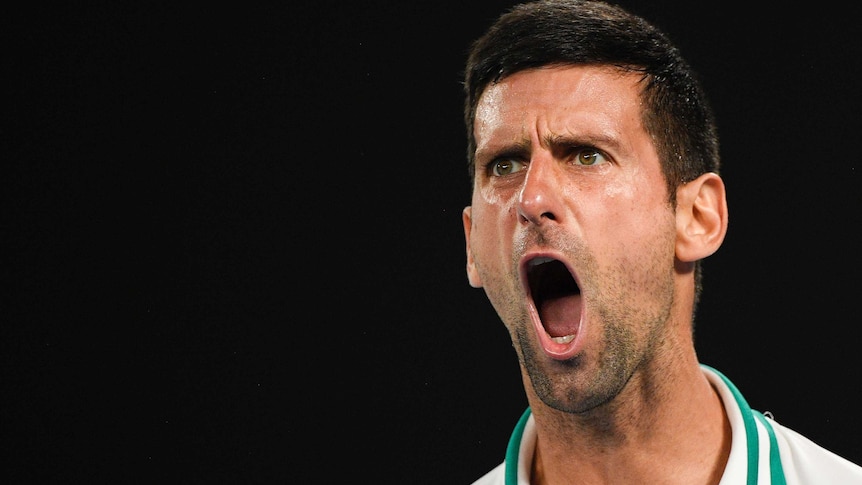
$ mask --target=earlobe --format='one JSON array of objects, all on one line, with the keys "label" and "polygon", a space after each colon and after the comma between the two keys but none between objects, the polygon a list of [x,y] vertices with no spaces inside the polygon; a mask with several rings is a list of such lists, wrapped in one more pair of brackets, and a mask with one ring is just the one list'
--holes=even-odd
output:
[{"label": "earlobe", "polygon": [[718,174],[710,172],[702,175],[696,179],[684,185],[677,190],[677,201],[676,222],[677,226],[676,255],[680,261],[693,262],[704,258],[714,253],[722,244],[727,231],[728,215],[725,187],[723,181]]},{"label": "earlobe", "polygon": [[466,249],[467,263],[466,267],[468,279],[471,286],[475,288],[481,288],[482,284],[481,279],[476,268],[471,249],[472,212],[471,206],[466,206],[462,212],[462,219],[464,230],[466,245]]}]

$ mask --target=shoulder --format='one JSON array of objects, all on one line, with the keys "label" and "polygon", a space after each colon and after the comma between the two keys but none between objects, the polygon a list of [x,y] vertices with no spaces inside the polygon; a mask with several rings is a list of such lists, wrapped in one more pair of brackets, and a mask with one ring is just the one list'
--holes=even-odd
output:
[{"label": "shoulder", "polygon": [[779,447],[782,465],[789,484],[826,483],[862,484],[862,466],[852,462],[823,447],[797,432],[771,419],[772,426],[775,432]]},{"label": "shoulder", "polygon": [[472,485],[505,485],[505,463],[501,463],[474,482]]}]

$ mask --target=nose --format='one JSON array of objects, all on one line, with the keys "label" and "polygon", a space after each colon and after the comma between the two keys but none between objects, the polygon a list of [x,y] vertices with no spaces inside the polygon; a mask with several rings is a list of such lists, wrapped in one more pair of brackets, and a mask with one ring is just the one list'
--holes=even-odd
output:
[{"label": "nose", "polygon": [[561,213],[559,205],[561,195],[559,183],[560,179],[559,168],[552,158],[548,157],[534,156],[531,160],[519,194],[518,205],[519,220],[523,223],[530,223],[539,225],[552,221],[557,221]]}]

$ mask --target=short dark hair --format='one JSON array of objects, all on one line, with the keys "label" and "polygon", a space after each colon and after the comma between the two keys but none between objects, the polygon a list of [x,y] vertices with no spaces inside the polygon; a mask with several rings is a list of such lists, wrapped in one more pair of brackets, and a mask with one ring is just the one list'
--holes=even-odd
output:
[{"label": "short dark hair", "polygon": [[464,115],[468,142],[467,153],[469,174],[472,180],[475,169],[475,141],[473,123],[479,98],[487,86],[519,71],[546,66],[565,65],[608,65],[617,67],[622,71],[642,73],[643,88],[641,94],[643,102],[642,122],[656,147],[672,202],[677,187],[707,172],[719,172],[718,137],[712,110],[696,74],[666,35],[651,23],[617,6],[594,0],[540,0],[514,6],[498,18],[485,34],[472,44],[467,61],[464,79],[465,98]]}]

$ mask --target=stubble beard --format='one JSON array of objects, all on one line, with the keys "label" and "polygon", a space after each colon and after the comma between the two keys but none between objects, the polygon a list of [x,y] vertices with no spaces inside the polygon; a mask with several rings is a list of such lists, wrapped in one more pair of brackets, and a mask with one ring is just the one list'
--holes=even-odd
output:
[{"label": "stubble beard", "polygon": [[[524,315],[513,333],[521,362],[526,371],[535,393],[547,406],[567,413],[580,414],[588,413],[613,401],[623,390],[639,366],[653,358],[669,322],[673,300],[673,274],[665,269],[666,265],[656,263],[646,268],[640,281],[633,282],[622,275],[629,274],[622,263],[617,269],[615,276],[595,277],[596,263],[592,260],[581,266],[592,270],[581,274],[585,281],[602,282],[600,291],[590,292],[593,318],[591,332],[601,329],[601,345],[594,346],[572,359],[565,361],[553,361],[542,354],[528,316]],[[634,291],[637,284],[649,284],[648,292],[660,301],[657,308],[640,308],[634,305],[641,297],[639,292]]]}]

